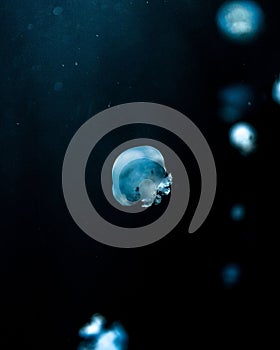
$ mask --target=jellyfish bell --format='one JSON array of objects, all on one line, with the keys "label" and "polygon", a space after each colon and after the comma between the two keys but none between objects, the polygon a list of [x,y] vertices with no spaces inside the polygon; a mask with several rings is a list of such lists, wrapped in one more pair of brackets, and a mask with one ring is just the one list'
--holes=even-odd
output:
[{"label": "jellyfish bell", "polygon": [[234,41],[239,42],[247,42],[255,39],[262,30],[264,26],[264,15],[262,10],[260,6],[255,2],[251,0],[245,0],[243,1],[226,1],[219,9],[217,13],[216,20],[217,25],[222,34],[228,38]]},{"label": "jellyfish bell", "polygon": [[163,156],[156,148],[149,146],[140,146],[131,148],[121,153],[114,162],[112,170],[112,190],[114,198],[123,206],[130,206],[141,202],[143,207],[150,207],[153,203],[158,204],[161,202],[161,196],[169,194],[172,181],[172,176],[166,172],[166,170]]},{"label": "jellyfish bell", "polygon": [[250,154],[255,151],[255,150],[257,146],[257,133],[254,127],[248,123],[244,122],[238,122],[232,126],[229,132],[229,139],[231,144],[234,148],[238,149],[241,154],[245,156]]}]

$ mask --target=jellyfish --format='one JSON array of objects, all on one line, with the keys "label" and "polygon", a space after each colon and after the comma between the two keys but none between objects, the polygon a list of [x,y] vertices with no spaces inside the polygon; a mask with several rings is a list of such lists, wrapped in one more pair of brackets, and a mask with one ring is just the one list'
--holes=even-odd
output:
[{"label": "jellyfish", "polygon": [[274,84],[273,85],[272,92],[272,96],[273,100],[279,104],[280,104],[280,75],[279,78],[275,80]]},{"label": "jellyfish", "polygon": [[231,127],[229,134],[230,142],[232,146],[239,150],[240,153],[245,156],[250,154],[255,151],[257,144],[256,146],[257,140],[257,133],[254,127],[248,123],[244,122],[240,122],[235,124]]},{"label": "jellyfish", "polygon": [[263,28],[264,20],[264,15],[262,10],[259,5],[255,2],[250,0],[246,0],[242,1],[227,1],[222,5],[218,11],[216,19],[218,27],[222,33],[230,39],[235,41],[242,42],[246,42],[250,41],[256,37]]},{"label": "jellyfish", "polygon": [[244,219],[246,210],[245,211],[245,207],[241,204],[235,204],[231,209],[230,214],[233,221],[240,221]]},{"label": "jellyfish", "polygon": [[121,324],[115,321],[110,327],[105,327],[106,321],[104,317],[98,314],[92,315],[92,317],[90,322],[80,329],[79,333],[80,337],[84,339],[79,345],[78,350],[126,350],[127,348],[128,337],[127,333]]},{"label": "jellyfish", "polygon": [[140,146],[128,149],[119,155],[115,161],[112,170],[112,190],[114,198],[123,206],[129,206],[134,205],[140,202],[143,207],[147,208],[154,204],[156,205],[160,203],[162,199],[162,196],[170,194],[170,187],[172,183],[172,175],[167,173],[165,166],[164,159],[160,151],[150,146]]},{"label": "jellyfish", "polygon": [[245,114],[251,107],[253,100],[254,102],[254,97],[252,89],[250,86],[237,83],[235,84],[229,85],[223,88],[219,93],[220,106],[219,113],[221,118],[226,122],[232,123],[242,118]]},{"label": "jellyfish", "polygon": [[221,275],[224,286],[228,288],[231,288],[238,284],[239,280],[240,282],[241,274],[241,269],[239,265],[235,263],[230,263],[226,265],[225,265],[221,272]]}]

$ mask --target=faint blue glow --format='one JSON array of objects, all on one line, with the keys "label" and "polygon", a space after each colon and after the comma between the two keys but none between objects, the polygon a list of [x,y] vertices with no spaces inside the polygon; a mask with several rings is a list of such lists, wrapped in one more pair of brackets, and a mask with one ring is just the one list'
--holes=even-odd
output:
[{"label": "faint blue glow", "polygon": [[29,24],[28,24],[27,28],[28,30],[32,30],[33,28],[33,24],[31,23]]},{"label": "faint blue glow", "polygon": [[272,96],[273,100],[279,104],[280,104],[280,77],[274,82],[272,90]]},{"label": "faint blue glow", "polygon": [[110,328],[104,328],[105,320],[102,316],[98,315],[94,315],[91,320],[91,322],[83,327],[79,332],[80,336],[85,339],[79,346],[77,350],[123,350],[127,349],[127,344],[128,338],[127,334],[122,325],[118,323],[114,323]]},{"label": "faint blue glow", "polygon": [[234,84],[224,87],[219,93],[219,98],[220,104],[219,113],[221,118],[225,121],[231,123],[241,119],[244,115],[250,108],[254,99],[253,92],[250,86],[236,83],[238,84]]},{"label": "faint blue glow", "polygon": [[248,155],[254,151],[255,151],[257,144],[256,146],[257,138],[257,133],[253,126],[248,123],[244,122],[240,122],[235,124],[230,128],[229,135],[230,142],[232,146],[239,150],[242,155]]},{"label": "faint blue glow", "polygon": [[54,90],[58,92],[62,90],[63,88],[63,83],[61,82],[56,82],[54,85]]},{"label": "faint blue glow", "polygon": [[153,203],[158,204],[161,202],[161,196],[170,194],[170,187],[172,183],[172,176],[166,172],[164,161],[163,157],[159,151],[153,147],[149,146],[132,147],[119,155],[114,163],[112,171],[112,183],[113,181],[112,191],[115,199],[124,206],[130,206],[142,201],[142,207],[150,207]]},{"label": "faint blue glow", "polygon": [[245,215],[245,207],[241,204],[235,204],[231,209],[230,213],[232,220],[236,221],[240,221],[244,219]]},{"label": "faint blue glow", "polygon": [[234,263],[233,263],[226,265],[223,269],[221,274],[222,280],[225,286],[229,288],[230,288],[236,285],[240,280],[241,274],[241,270],[239,265]]},{"label": "faint blue glow", "polygon": [[263,28],[264,24],[264,15],[262,10],[256,2],[248,0],[242,1],[227,1],[219,8],[216,19],[217,24],[221,32],[230,39],[241,42],[243,41],[247,42],[255,38],[260,32]]},{"label": "faint blue glow", "polygon": [[59,6],[55,7],[53,10],[53,14],[57,16],[61,15],[63,11],[63,8]]}]

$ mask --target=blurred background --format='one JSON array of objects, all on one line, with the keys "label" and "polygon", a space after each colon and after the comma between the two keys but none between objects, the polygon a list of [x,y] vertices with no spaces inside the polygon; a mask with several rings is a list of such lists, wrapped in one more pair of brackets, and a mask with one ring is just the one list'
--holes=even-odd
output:
[{"label": "blurred background", "polygon": [[[4,1],[0,3],[0,30],[1,46],[0,63],[1,217],[1,317],[5,325],[1,339],[3,347],[37,349],[77,349],[80,343],[79,329],[96,313],[102,314],[110,325],[117,320],[128,334],[128,350],[198,348],[203,341],[210,345],[239,343],[247,340],[252,344],[257,338],[256,326],[263,321],[258,317],[261,300],[258,289],[256,238],[259,233],[264,214],[260,199],[266,183],[262,175],[262,158],[270,149],[277,130],[275,126],[280,110],[279,3],[270,0],[224,2],[196,0],[54,0]],[[136,137],[154,137],[170,145],[184,162],[191,182],[191,202],[183,219],[169,235],[152,245],[135,249],[118,249],[98,243],[80,230],[70,216],[64,201],[61,183],[62,162],[69,142],[79,127],[93,115],[111,106],[136,101],[156,102],[175,108],[193,120],[205,136],[212,150],[216,163],[218,178],[217,195],[209,217],[194,235],[187,234],[187,229],[200,193],[199,170],[193,156],[176,137],[156,128],[142,126],[120,129],[104,138],[89,160],[86,181],[90,194],[99,184],[95,175],[102,160],[117,143]],[[110,207],[101,203],[98,211],[105,217],[110,217]],[[158,209],[146,213],[149,222],[162,214]],[[112,348],[108,345],[97,350],[125,349],[120,345]],[[144,218],[139,216],[134,218],[139,226]],[[267,161],[267,172],[273,166]]]}]

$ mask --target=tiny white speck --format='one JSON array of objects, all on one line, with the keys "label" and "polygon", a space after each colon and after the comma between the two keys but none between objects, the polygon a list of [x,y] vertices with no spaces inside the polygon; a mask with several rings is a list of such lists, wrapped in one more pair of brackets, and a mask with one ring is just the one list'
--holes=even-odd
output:
[{"label": "tiny white speck", "polygon": [[16,125],[19,126],[21,124],[18,122],[16,122]]},{"label": "tiny white speck", "polygon": [[149,4],[149,1],[146,1],[146,4]]},{"label": "tiny white speck", "polygon": [[75,66],[78,66],[78,62],[75,62]]},{"label": "tiny white speck", "polygon": [[94,35],[98,38],[99,36],[99,34]]},{"label": "tiny white speck", "polygon": [[109,109],[111,106],[111,101],[110,101],[107,106]]},{"label": "tiny white speck", "polygon": [[249,106],[253,105],[252,104],[249,100],[248,105]]},{"label": "tiny white speck", "polygon": [[63,64],[60,66],[65,67],[65,65]]}]

